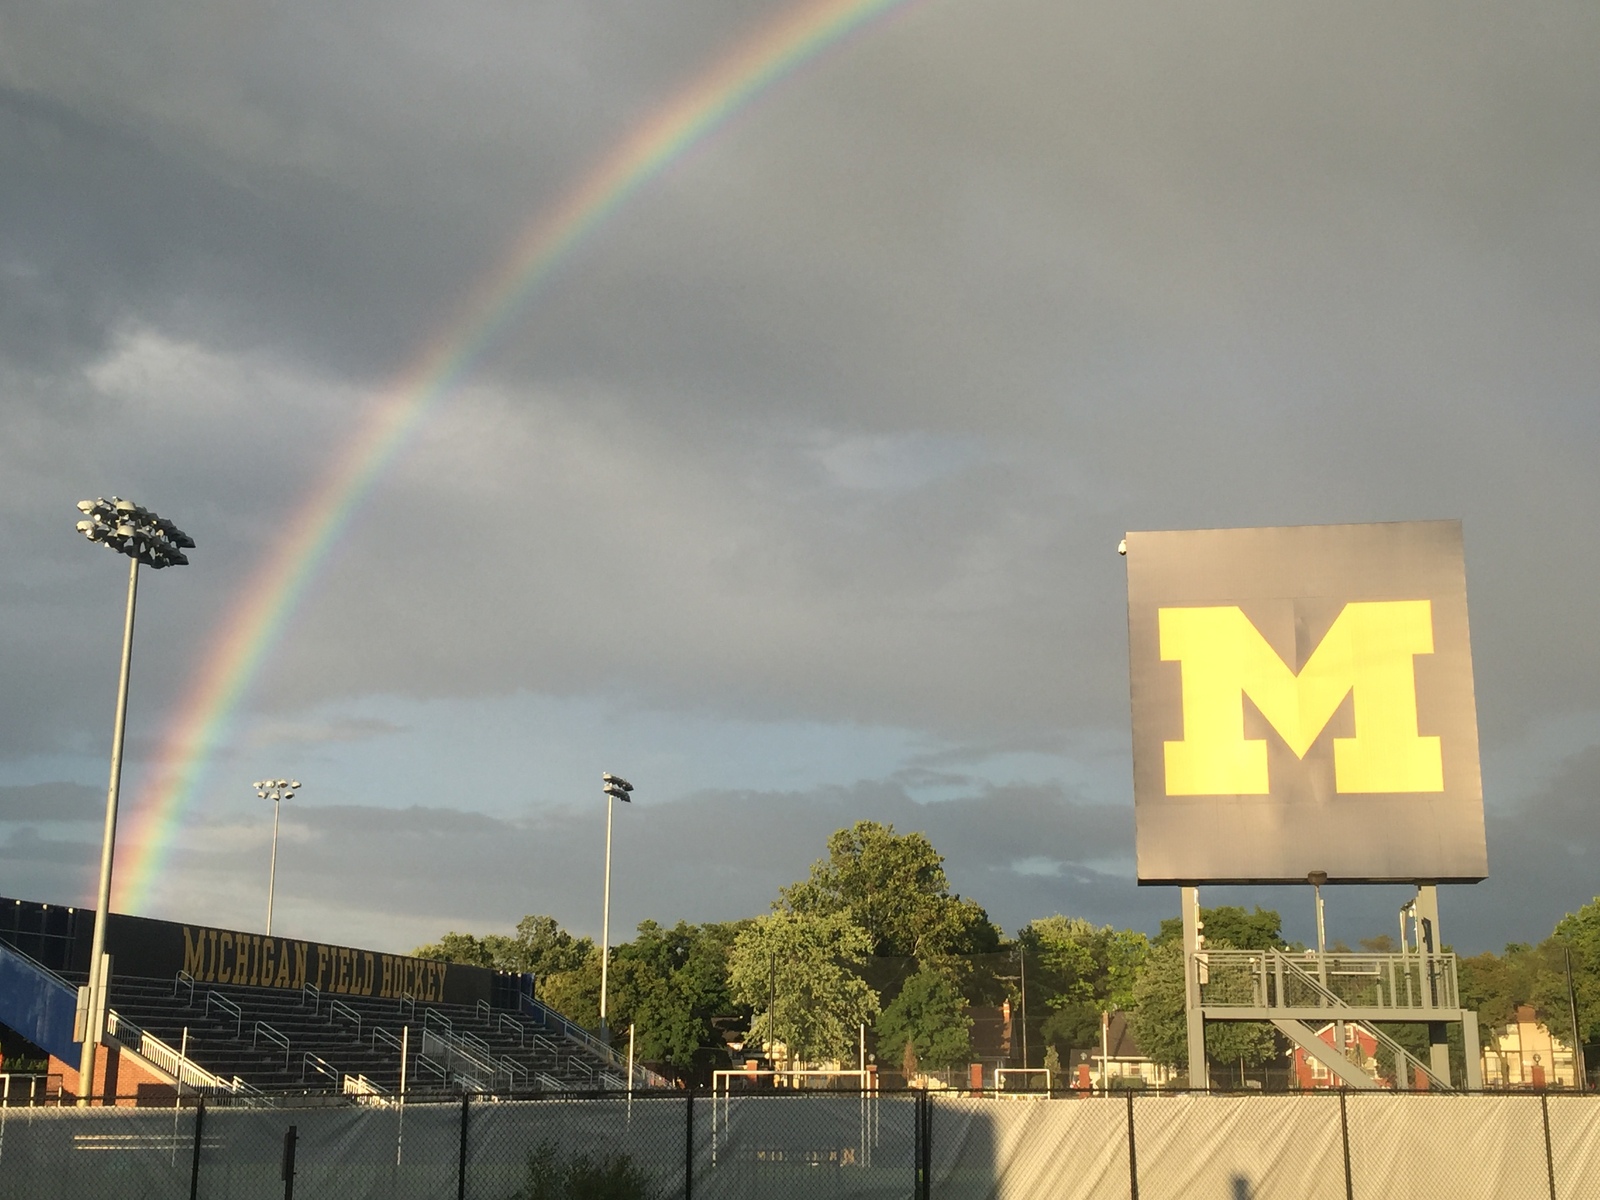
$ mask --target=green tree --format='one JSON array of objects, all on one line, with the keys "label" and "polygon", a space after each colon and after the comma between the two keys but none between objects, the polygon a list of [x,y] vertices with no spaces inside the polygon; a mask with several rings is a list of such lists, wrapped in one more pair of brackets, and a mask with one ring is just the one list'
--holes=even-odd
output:
[{"label": "green tree", "polygon": [[577,939],[560,927],[553,917],[529,914],[520,921],[513,935],[491,933],[479,937],[469,933],[448,932],[438,942],[419,947],[412,952],[415,957],[480,966],[506,971],[534,973],[540,979],[547,975],[577,969],[593,950],[593,942],[587,938]]},{"label": "green tree", "polygon": [[[867,935],[844,914],[807,914],[779,911],[754,920],[738,932],[728,957],[730,989],[734,1002],[754,1009],[749,1039],[752,1044],[782,1043],[797,1060],[814,1061],[850,1058],[859,1024],[870,1023],[879,1011],[879,996],[855,973],[872,946]],[[776,1003],[771,1002],[775,979]]]},{"label": "green tree", "polygon": [[598,948],[591,947],[588,955],[576,968],[546,976],[540,985],[539,994],[541,1000],[566,1018],[587,1029],[596,1029],[599,1023],[600,959]]},{"label": "green tree", "polygon": [[1552,1029],[1564,1030],[1570,1025],[1555,1014],[1567,1014],[1565,956],[1558,961],[1555,951],[1570,953],[1579,1029],[1584,1043],[1600,1042],[1600,896],[1595,899],[1562,918],[1545,944],[1552,952],[1547,976],[1534,999],[1545,1015]]},{"label": "green tree", "polygon": [[[1201,909],[1202,932],[1206,945],[1216,948],[1224,944],[1233,948],[1252,950],[1276,949],[1284,946],[1281,930],[1282,918],[1276,911],[1263,909],[1258,904],[1252,913],[1239,906],[1222,906]],[[1155,945],[1182,941],[1182,917],[1173,917],[1161,921]]]},{"label": "green tree", "polygon": [[1030,1012],[1048,1012],[1039,1031],[1046,1045],[1070,1050],[1098,1044],[1101,1012],[1132,1007],[1134,985],[1149,950],[1148,938],[1140,932],[1121,930],[1058,914],[1030,922],[1018,935],[1018,942],[1028,961],[1028,999]]},{"label": "green tree", "polygon": [[[1183,953],[1181,943],[1169,940],[1153,947],[1134,986],[1134,1006],[1128,1015],[1129,1024],[1137,1044],[1153,1061],[1182,1069],[1188,1069],[1187,1031]],[[1206,1027],[1207,1056],[1216,1063],[1236,1063],[1242,1060],[1248,1066],[1261,1066],[1280,1055],[1278,1037],[1270,1024],[1262,1022],[1208,1022]],[[1208,945],[1219,950],[1231,947],[1211,942],[1208,936]]]},{"label": "green tree", "polygon": [[471,934],[452,931],[444,934],[438,942],[419,946],[412,951],[411,955],[417,958],[491,968],[495,965],[492,951],[481,939]]},{"label": "green tree", "polygon": [[728,988],[728,956],[742,923],[694,926],[683,922],[668,930],[649,920],[640,924],[634,940],[615,948],[610,974],[610,1019],[614,1029],[621,1030],[631,1023],[636,1029],[636,1053],[641,1060],[666,1064],[683,1072],[690,1067],[697,1052],[717,1042],[712,1020],[738,1012]]},{"label": "green tree", "polygon": [[879,1016],[875,1026],[879,1051],[887,1056],[904,1053],[904,1045],[912,1043],[918,1062],[933,1067],[947,1067],[967,1060],[970,1054],[969,1032],[973,1022],[967,1014],[967,1002],[956,985],[946,974],[929,964],[923,964]]},{"label": "green tree", "polygon": [[870,953],[886,956],[932,957],[992,952],[999,947],[999,933],[980,906],[951,893],[941,857],[923,833],[896,834],[893,826],[864,820],[829,836],[827,856],[814,864],[808,879],[780,890],[780,905],[795,913],[809,915],[844,914],[867,935]]}]

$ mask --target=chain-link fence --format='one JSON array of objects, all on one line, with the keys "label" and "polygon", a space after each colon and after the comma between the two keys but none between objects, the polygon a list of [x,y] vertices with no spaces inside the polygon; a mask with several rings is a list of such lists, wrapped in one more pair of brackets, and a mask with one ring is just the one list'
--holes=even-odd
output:
[{"label": "chain-link fence", "polygon": [[469,1097],[399,1104],[305,1096],[246,1106],[188,1100],[181,1107],[0,1108],[0,1196],[47,1200],[106,1196],[244,1200],[331,1196],[341,1200],[644,1200],[835,1197],[865,1200],[1009,1200],[1036,1197],[1151,1200],[1355,1200],[1434,1197],[1554,1200],[1600,1197],[1600,1097],[1569,1094],[1426,1094],[1322,1091],[1293,1095],[1131,1093],[1109,1096],[1010,1096],[914,1091],[874,1095],[780,1090],[746,1094],[672,1093],[524,1098]]}]

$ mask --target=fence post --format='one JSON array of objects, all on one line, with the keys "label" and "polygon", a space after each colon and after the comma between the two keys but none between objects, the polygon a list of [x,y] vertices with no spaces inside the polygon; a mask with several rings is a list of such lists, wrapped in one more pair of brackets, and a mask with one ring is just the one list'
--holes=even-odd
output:
[{"label": "fence post", "polygon": [[1127,1134],[1130,1176],[1130,1200],[1139,1200],[1138,1172],[1136,1152],[1133,1089],[1129,1088],[1126,1093],[1127,1113]]},{"label": "fence post", "polygon": [[920,1183],[919,1200],[930,1200],[931,1194],[932,1092],[925,1088],[920,1093],[920,1106],[919,1121],[921,1134],[919,1167]]},{"label": "fence post", "polygon": [[201,1158],[203,1125],[205,1112],[205,1097],[203,1093],[199,1096],[197,1104],[191,1174],[190,1200],[198,1200],[198,1186]]},{"label": "fence post", "polygon": [[1549,1192],[1550,1200],[1557,1200],[1556,1184],[1554,1170],[1552,1142],[1549,1115],[1548,1098],[1548,1092],[1540,1092],[1540,1098],[1543,1126],[1544,1141],[1547,1165]]},{"label": "fence post", "polygon": [[465,1200],[468,1141],[469,1109],[471,1094],[466,1092],[462,1098],[459,1141],[458,1184],[457,1200]]},{"label": "fence post", "polygon": [[293,1200],[297,1135],[297,1126],[291,1124],[285,1132],[282,1165],[282,1177],[284,1184],[284,1200]]},{"label": "fence post", "polygon": [[[694,1167],[694,1093],[692,1085],[686,1091],[686,1143],[684,1189],[684,1200],[692,1200]],[[713,1091],[713,1104],[715,1104],[715,1095]]]},{"label": "fence post", "polygon": [[1340,1115],[1346,1200],[1353,1200],[1353,1182],[1347,1109],[1346,1088],[1340,1087],[1338,1092]]}]

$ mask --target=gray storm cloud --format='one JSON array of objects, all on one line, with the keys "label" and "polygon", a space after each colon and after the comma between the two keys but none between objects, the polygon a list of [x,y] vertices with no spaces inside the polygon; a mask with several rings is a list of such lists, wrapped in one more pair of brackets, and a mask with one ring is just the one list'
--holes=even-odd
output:
[{"label": "gray storm cloud", "polygon": [[[1192,5],[916,3],[783,82],[644,189],[571,254],[374,490],[267,661],[245,717],[290,734],[307,709],[370,697],[625,696],[666,711],[914,729],[953,745],[999,742],[1057,754],[1070,734],[1126,729],[1125,591],[1114,545],[1125,529],[1461,516],[1465,523],[1482,741],[1489,754],[1600,705],[1593,620],[1600,428],[1600,140],[1599,12],[1547,1],[1505,11],[1427,3],[1310,10],[1221,1]],[[72,502],[117,490],[172,515],[200,541],[191,569],[146,589],[135,680],[134,749],[148,753],[260,560],[387,385],[439,331],[461,328],[461,304],[531,220],[679,88],[785,6],[700,0],[666,9],[626,3],[312,6],[11,4],[0,21],[0,539],[10,565],[0,582],[0,757],[20,783],[100,777],[111,714],[121,582],[112,559],[71,539]],[[1533,884],[1532,824],[1562,813],[1554,794],[1524,807],[1490,887]],[[1100,903],[1069,871],[996,867],[1040,909]],[[951,811],[945,847],[957,863],[983,832]],[[202,856],[186,858],[193,897],[227,893]],[[1575,904],[1588,897],[1566,857],[1555,876]],[[1113,891],[1132,919],[1148,903],[1121,877]],[[1096,851],[1095,863],[1129,850],[1126,830]],[[1584,764],[1582,739],[1550,752]]]}]

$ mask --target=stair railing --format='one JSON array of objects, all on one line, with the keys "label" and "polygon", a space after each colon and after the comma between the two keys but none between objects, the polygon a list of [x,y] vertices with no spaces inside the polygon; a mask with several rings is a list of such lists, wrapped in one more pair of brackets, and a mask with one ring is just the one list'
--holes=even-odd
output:
[{"label": "stair railing", "polygon": [[252,1049],[258,1048],[260,1041],[264,1038],[270,1043],[280,1046],[284,1052],[285,1071],[289,1069],[291,1050],[290,1040],[282,1033],[265,1022],[257,1021],[254,1026],[254,1036],[252,1042]]},{"label": "stair railing", "polygon": [[380,1041],[397,1050],[402,1049],[403,1045],[402,1040],[381,1027],[374,1026],[372,1030],[371,1042],[373,1050],[376,1051]]},{"label": "stair railing", "polygon": [[[1402,1045],[1373,1022],[1361,1022],[1362,1027],[1370,1033],[1378,1043],[1388,1049],[1394,1056],[1398,1064],[1407,1067],[1411,1072],[1422,1071],[1428,1078],[1431,1086],[1436,1085],[1442,1088],[1446,1086],[1436,1079],[1433,1069],[1419,1060]],[[1280,955],[1288,976],[1300,984],[1308,986],[1324,1000],[1330,1010],[1330,1016],[1334,1016],[1339,1008],[1348,1006],[1347,1002],[1322,984],[1317,977],[1306,971],[1286,955]]]},{"label": "stair railing", "polygon": [[186,988],[188,992],[188,1002],[186,1007],[193,1008],[195,999],[195,979],[186,971],[180,970],[175,977],[173,995],[176,999],[181,991]]},{"label": "stair railing", "polygon": [[495,1028],[496,1032],[504,1033],[508,1025],[514,1031],[519,1047],[525,1047],[527,1034],[525,1026],[505,1012],[496,1013]]},{"label": "stair railing", "polygon": [[243,1015],[241,1007],[219,992],[213,990],[206,993],[205,1016],[210,1019],[213,1007],[219,1009],[227,1016],[235,1019],[235,1040],[242,1040],[242,1031]]},{"label": "stair railing", "polygon": [[325,1060],[313,1053],[307,1052],[303,1054],[301,1082],[305,1083],[308,1070],[313,1070],[330,1079],[336,1086],[340,1084],[342,1077],[340,1072]]},{"label": "stair railing", "polygon": [[302,984],[300,1006],[305,1007],[308,999],[311,1005],[314,1017],[320,1010],[321,993],[320,988],[309,982]]},{"label": "stair railing", "polygon": [[359,1039],[361,1035],[362,1020],[360,1014],[350,1006],[337,1000],[330,1000],[328,1008],[329,1014],[329,1024],[331,1025],[336,1015],[354,1023],[356,1027],[357,1038]]}]

